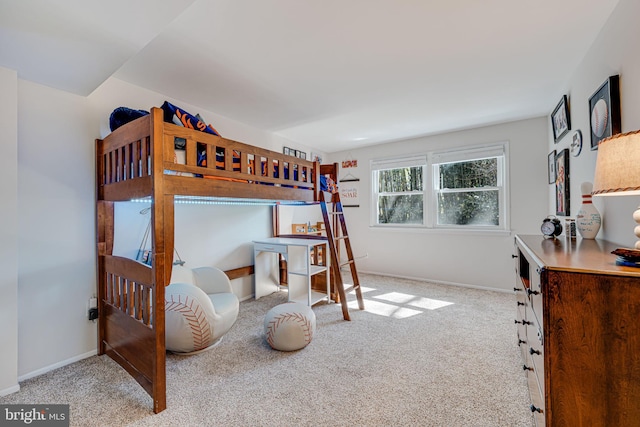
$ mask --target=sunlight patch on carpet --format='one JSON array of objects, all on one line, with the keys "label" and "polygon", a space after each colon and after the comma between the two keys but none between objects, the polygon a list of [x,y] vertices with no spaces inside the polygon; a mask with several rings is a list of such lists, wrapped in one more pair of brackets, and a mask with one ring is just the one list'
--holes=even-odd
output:
[{"label": "sunlight patch on carpet", "polygon": [[[385,303],[369,299],[364,299],[365,311],[373,314],[400,319],[411,317],[422,313],[423,312],[409,308]],[[347,306],[351,309],[357,309],[358,307],[357,301],[349,301]]]},{"label": "sunlight patch on carpet", "polygon": [[375,296],[374,298],[383,300],[395,303],[404,304],[423,309],[434,310],[451,305],[454,303],[422,297],[404,293],[392,292],[386,294]]}]

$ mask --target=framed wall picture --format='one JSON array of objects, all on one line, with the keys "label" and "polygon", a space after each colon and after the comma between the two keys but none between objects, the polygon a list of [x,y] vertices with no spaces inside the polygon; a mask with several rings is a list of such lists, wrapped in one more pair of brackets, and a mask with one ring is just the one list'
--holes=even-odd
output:
[{"label": "framed wall picture", "polygon": [[589,99],[591,146],[591,150],[597,150],[599,141],[621,132],[621,117],[619,87],[619,76],[615,75],[608,78],[596,91]]},{"label": "framed wall picture", "polygon": [[554,142],[557,143],[561,139],[568,133],[571,128],[569,109],[567,96],[563,94],[563,96],[551,115],[552,127],[553,128]]},{"label": "framed wall picture", "polygon": [[283,154],[286,155],[291,155],[291,149],[288,147],[283,147]]},{"label": "framed wall picture", "polygon": [[556,173],[555,162],[556,152],[554,149],[548,156],[548,183],[550,184],[554,184],[556,180]]},{"label": "framed wall picture", "polygon": [[566,216],[570,215],[570,185],[569,162],[569,149],[563,149],[556,154],[555,160],[556,178],[555,182],[556,188],[556,215]]}]

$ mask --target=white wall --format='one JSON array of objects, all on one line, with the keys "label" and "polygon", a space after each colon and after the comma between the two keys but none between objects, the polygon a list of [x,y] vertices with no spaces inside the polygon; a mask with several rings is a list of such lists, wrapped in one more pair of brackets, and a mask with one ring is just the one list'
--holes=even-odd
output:
[{"label": "white wall", "polygon": [[88,300],[95,292],[95,242],[94,159],[93,140],[96,135],[96,124],[88,115],[87,99],[26,81],[18,80],[18,257],[19,377],[24,378],[95,353],[96,347],[96,325],[87,319]]},{"label": "white wall", "polygon": [[0,135],[2,135],[2,155],[0,155],[0,196],[2,200],[0,227],[0,343],[0,396],[19,390],[17,374],[18,370],[18,313],[17,309],[18,293],[18,242],[17,227],[18,223],[17,210],[17,179],[18,175],[17,158],[17,102],[18,84],[17,75],[15,71],[0,67],[0,92],[2,100],[0,104]]},{"label": "white wall", "polygon": [[[175,208],[175,247],[181,260],[185,261],[185,267],[215,266],[223,270],[228,270],[253,264],[253,239],[271,237],[271,206],[177,204]],[[114,246],[114,254],[134,259],[141,244],[146,229],[149,223],[149,214],[139,213],[150,205],[148,203],[117,203],[115,210],[115,218],[116,236]],[[241,299],[250,298],[253,292],[251,276],[231,281],[234,292]],[[174,253],[174,261],[179,259]]]},{"label": "white wall", "polygon": [[[637,18],[640,14],[640,3],[636,0],[621,0],[567,85],[565,93],[570,96],[570,110],[572,129],[558,144],[554,144],[550,127],[548,138],[548,152],[569,147],[574,129],[581,129],[584,139],[582,153],[577,157],[572,157],[570,161],[571,181],[571,216],[575,217],[581,205],[580,184],[585,181],[593,182],[597,152],[590,150],[589,98],[608,77],[616,74],[620,75],[621,119],[622,132],[640,129],[640,57],[635,42],[640,39],[640,28],[637,24]],[[635,223],[631,217],[632,213],[640,203],[640,197],[594,197],[594,203],[603,216],[603,227],[597,236],[624,246],[632,246],[636,239],[633,233]],[[549,186],[549,212],[553,213],[555,209],[553,186]],[[558,93],[558,102],[563,94]],[[556,106],[550,105],[550,111]]]},{"label": "white wall", "polygon": [[[547,118],[538,118],[505,124],[402,141],[331,155],[330,160],[340,162],[349,158],[357,160],[358,168],[343,169],[340,174],[341,179],[349,173],[360,179],[359,208],[345,208],[345,216],[356,258],[366,256],[357,261],[358,268],[363,271],[428,280],[438,282],[507,290],[513,288],[513,234],[518,233],[539,233],[540,220],[547,215],[547,199],[546,150]],[[370,160],[398,156],[423,153],[438,149],[500,142],[509,141],[511,233],[483,234],[411,229],[383,229],[370,227],[370,193],[371,183]]]}]

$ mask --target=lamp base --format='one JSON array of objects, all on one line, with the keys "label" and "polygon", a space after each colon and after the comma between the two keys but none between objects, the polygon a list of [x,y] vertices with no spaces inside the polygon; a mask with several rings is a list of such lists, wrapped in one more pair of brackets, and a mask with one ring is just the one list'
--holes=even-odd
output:
[{"label": "lamp base", "polygon": [[[640,206],[634,211],[633,216],[632,216],[634,220],[638,225],[634,228],[634,235],[640,239]],[[640,250],[640,240],[637,240],[635,244],[635,249],[636,249]]]}]

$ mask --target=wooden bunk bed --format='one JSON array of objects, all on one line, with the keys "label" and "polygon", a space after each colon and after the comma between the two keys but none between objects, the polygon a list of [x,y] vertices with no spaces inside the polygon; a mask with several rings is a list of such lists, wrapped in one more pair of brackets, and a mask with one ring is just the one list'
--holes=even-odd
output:
[{"label": "wooden bunk bed", "polygon": [[[156,413],[166,409],[164,288],[169,284],[172,270],[174,247],[174,200],[178,197],[212,197],[265,199],[277,201],[296,201],[313,202],[319,200],[321,175],[330,175],[337,183],[337,165],[321,166],[317,163],[278,153],[165,122],[163,110],[154,107],[149,115],[139,118],[115,130],[103,140],[96,140],[97,206],[97,279],[99,302],[98,353],[108,355],[132,375],[153,399],[153,409]],[[151,203],[152,265],[113,255],[114,231],[114,202],[148,199]],[[175,137],[185,140],[185,164],[175,163]],[[208,154],[208,166],[198,166],[197,152]]]}]

